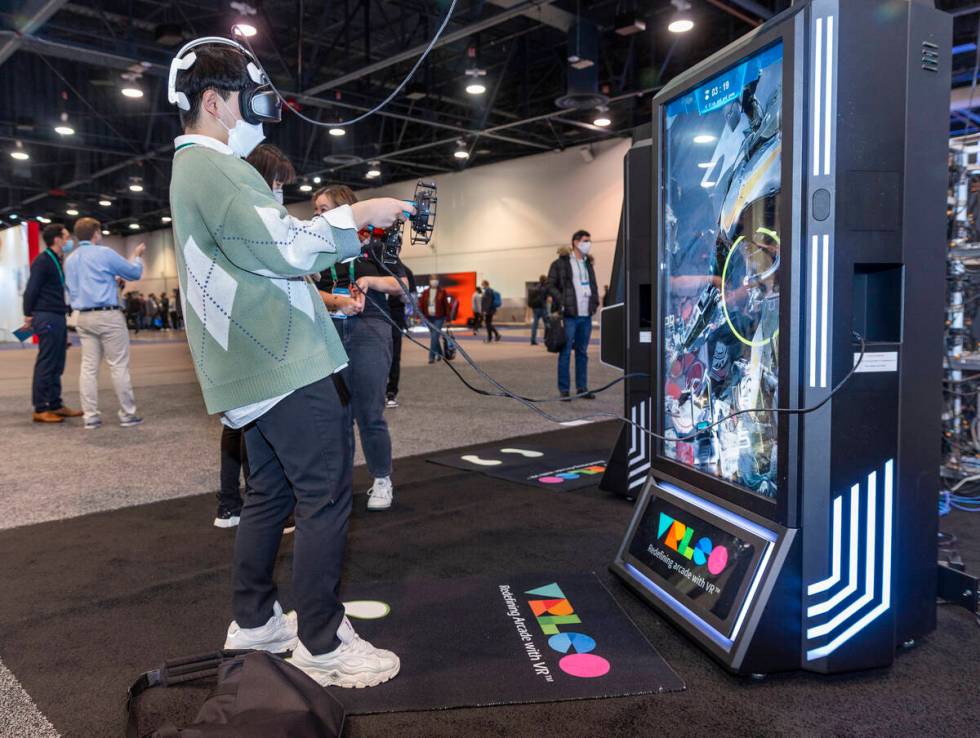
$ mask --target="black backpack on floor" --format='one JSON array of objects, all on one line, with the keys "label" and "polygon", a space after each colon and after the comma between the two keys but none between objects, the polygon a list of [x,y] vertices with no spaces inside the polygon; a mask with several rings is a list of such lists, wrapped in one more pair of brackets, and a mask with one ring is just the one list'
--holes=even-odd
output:
[{"label": "black backpack on floor", "polygon": [[[127,738],[328,738],[341,736],[345,714],[343,706],[322,687],[307,675],[278,657],[266,652],[221,651],[166,662],[161,668],[142,675],[129,689]],[[166,687],[216,676],[217,684],[192,724],[180,729],[169,722],[148,733],[140,733],[138,703],[140,694],[154,686]]]}]

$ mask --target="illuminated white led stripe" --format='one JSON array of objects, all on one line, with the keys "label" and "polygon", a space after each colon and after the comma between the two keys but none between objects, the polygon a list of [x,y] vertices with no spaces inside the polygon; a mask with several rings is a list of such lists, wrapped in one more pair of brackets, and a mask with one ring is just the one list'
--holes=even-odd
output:
[{"label": "illuminated white led stripe", "polygon": [[885,465],[884,484],[883,517],[882,572],[882,600],[878,605],[827,644],[807,652],[807,660],[814,660],[828,656],[849,640],[886,611],[890,606],[893,502],[893,460],[889,460]]},{"label": "illuminated white led stripe", "polygon": [[[631,479],[649,470],[652,462],[648,461],[640,466],[634,469],[630,469],[628,475]],[[639,480],[642,481],[642,476]]]},{"label": "illuminated white led stripe", "polygon": [[637,428],[636,425],[636,407],[634,406],[631,410],[631,423],[630,427],[631,431],[631,444],[629,452],[629,456],[635,453],[636,449]]},{"label": "illuminated white led stripe", "polygon": [[812,238],[810,279],[810,387],[816,387],[817,349],[817,339],[818,325],[817,321],[818,309],[818,277],[819,259],[818,236],[814,235]]},{"label": "illuminated white led stripe", "polygon": [[830,175],[831,155],[832,111],[833,64],[834,60],[834,17],[830,15],[827,19],[827,40],[825,84],[824,111],[825,118],[824,125],[824,175]]},{"label": "illuminated white led stripe", "polygon": [[757,574],[753,580],[732,632],[732,640],[736,639],[753,601],[755,593],[762,579],[770,558],[775,547],[773,543],[767,544],[765,553],[757,571]]},{"label": "illuminated white led stripe", "polygon": [[631,481],[628,485],[628,490],[631,490],[641,485],[645,482],[646,478],[647,477],[643,476]]},{"label": "illuminated white led stripe", "polygon": [[843,499],[841,495],[834,499],[833,506],[833,524],[831,560],[832,573],[829,577],[808,586],[807,595],[813,595],[818,594],[831,588],[840,581],[841,567],[842,512]]},{"label": "illuminated white led stripe", "polygon": [[820,172],[821,117],[821,92],[822,88],[821,79],[823,64],[822,58],[823,46],[822,34],[823,26],[823,20],[819,18],[816,21],[816,37],[814,47],[815,51],[814,70],[813,103],[814,110],[813,133],[813,175],[818,176]]},{"label": "illuminated white led stripe", "polygon": [[[646,401],[645,400],[640,403],[639,410],[640,419],[639,420],[639,430],[634,424],[633,429],[638,430],[639,444],[639,449],[635,456],[631,456],[628,463],[631,465],[647,458],[647,435],[645,431],[647,427]],[[636,423],[636,416],[634,412],[633,418],[633,422]]]},{"label": "illuminated white led stripe", "polygon": [[864,592],[860,597],[825,623],[808,630],[807,635],[811,639],[826,635],[834,631],[874,599],[875,583],[875,558],[877,529],[876,510],[877,489],[876,482],[876,472],[872,472],[869,476],[868,480],[866,536],[866,550]]},{"label": "illuminated white led stripe", "polygon": [[823,239],[822,288],[821,311],[821,349],[820,388],[827,388],[828,337],[828,316],[829,294],[829,234],[824,234]]},{"label": "illuminated white led stripe", "polygon": [[859,485],[855,484],[851,487],[849,517],[850,521],[849,526],[850,531],[848,556],[849,561],[847,585],[829,599],[811,606],[807,610],[807,616],[812,617],[822,614],[831,610],[857,591],[858,577],[858,505]]}]

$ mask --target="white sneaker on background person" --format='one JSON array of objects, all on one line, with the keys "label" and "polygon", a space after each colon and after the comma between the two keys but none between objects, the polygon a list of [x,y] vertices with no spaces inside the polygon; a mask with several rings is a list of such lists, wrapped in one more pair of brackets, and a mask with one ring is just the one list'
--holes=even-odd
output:
[{"label": "white sneaker on background person", "polygon": [[312,655],[300,641],[287,662],[303,671],[322,686],[338,686],[344,688],[361,688],[375,686],[385,682],[397,675],[400,669],[400,660],[393,652],[377,648],[357,635],[346,616],[336,634],[342,643],[333,651],[320,655]]},{"label": "white sneaker on background person", "polygon": [[229,626],[224,646],[225,650],[242,650],[246,649],[267,651],[273,653],[280,653],[295,649],[298,642],[298,625],[296,612],[283,613],[280,603],[275,601],[273,616],[262,626],[254,628],[241,628],[234,620]]},{"label": "white sneaker on background person", "polygon": [[133,414],[127,414],[120,411],[118,414],[120,426],[123,427],[131,427],[142,424],[144,422],[141,416]]},{"label": "white sneaker on background person", "polygon": [[373,511],[387,510],[391,507],[393,500],[393,485],[389,477],[376,478],[373,485],[368,491],[367,509]]}]

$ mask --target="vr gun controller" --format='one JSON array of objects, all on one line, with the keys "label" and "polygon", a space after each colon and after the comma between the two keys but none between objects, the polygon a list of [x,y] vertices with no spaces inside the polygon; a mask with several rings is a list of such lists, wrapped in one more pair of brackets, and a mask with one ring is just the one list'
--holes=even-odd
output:
[{"label": "vr gun controller", "polygon": [[[437,204],[437,185],[433,182],[426,182],[420,179],[417,183],[412,200],[404,201],[414,206],[416,211],[413,216],[408,210],[402,212],[410,225],[410,241],[412,245],[429,243],[434,229]],[[378,261],[389,266],[397,263],[403,243],[402,223],[399,222],[386,229],[379,228],[369,225],[367,229],[371,237],[371,241],[367,248]]]}]

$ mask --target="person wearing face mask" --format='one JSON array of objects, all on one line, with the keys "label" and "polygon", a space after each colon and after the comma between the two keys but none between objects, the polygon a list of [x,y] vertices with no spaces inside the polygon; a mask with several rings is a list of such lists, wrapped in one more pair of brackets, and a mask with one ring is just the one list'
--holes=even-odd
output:
[{"label": "person wearing face mask", "polygon": [[592,317],[598,309],[599,298],[591,251],[591,236],[586,230],[578,230],[572,236],[571,247],[562,247],[559,251],[559,256],[550,266],[546,284],[547,291],[553,299],[556,310],[560,310],[563,316],[566,341],[558,356],[557,377],[559,391],[562,398],[570,399],[570,355],[575,352],[575,367],[576,395],[584,399],[595,399],[595,395],[588,390],[588,350],[592,327]]},{"label": "person wearing face mask", "polygon": [[[248,485],[236,535],[232,571],[232,620],[224,645],[225,649],[292,650],[290,662],[323,686],[372,687],[396,676],[401,666],[396,654],[375,647],[357,635],[338,596],[352,499],[352,462],[349,393],[341,374],[349,361],[335,327],[308,276],[342,264],[361,253],[357,230],[369,224],[385,228],[415,208],[399,200],[383,198],[347,205],[303,221],[280,205],[262,176],[243,160],[264,138],[262,122],[278,122],[282,107],[254,56],[234,41],[209,37],[186,44],[171,61],[167,99],[179,108],[184,134],[176,138],[170,197],[178,276],[185,307],[184,327],[207,411],[234,428],[243,428],[249,463]],[[297,612],[283,612],[273,574],[285,521],[295,513],[292,596]]]},{"label": "person wearing face mask", "polygon": [[428,363],[432,364],[443,359],[443,351],[440,338],[440,333],[452,311],[452,299],[446,290],[440,288],[438,277],[432,275],[429,280],[429,285],[422,293],[418,301],[419,310],[422,314],[435,329],[430,328],[430,345]]},{"label": "person wearing face mask", "polygon": [[[386,271],[369,250],[356,259],[332,266],[322,274],[317,286],[324,304],[330,312],[349,358],[349,365],[343,374],[350,390],[352,415],[359,432],[366,465],[374,481],[368,492],[367,510],[372,511],[388,510],[393,503],[392,462],[391,438],[384,414],[388,376],[392,361],[393,347],[392,332],[386,315],[391,315],[387,295],[400,295],[402,290],[397,279]],[[344,205],[351,206],[357,203],[357,196],[346,185],[330,185],[315,192],[312,199],[315,211],[321,214],[329,213]],[[386,267],[400,277],[404,277],[404,268],[399,263]],[[364,232],[362,242],[366,247],[370,242],[370,237]]]},{"label": "person wearing face mask", "polygon": [[284,204],[283,187],[296,181],[296,173],[292,163],[282,150],[272,144],[261,143],[244,159],[255,168],[262,176],[271,189],[273,196],[280,205]]},{"label": "person wearing face mask", "polygon": [[81,411],[64,406],[61,394],[61,379],[65,366],[67,343],[66,315],[71,311],[65,297],[64,260],[74,245],[66,228],[61,223],[51,223],[44,228],[42,235],[47,248],[37,256],[31,265],[29,278],[23,295],[23,312],[25,316],[25,325],[33,329],[39,340],[32,385],[33,421],[41,423],[62,423],[66,417],[80,417]]}]

